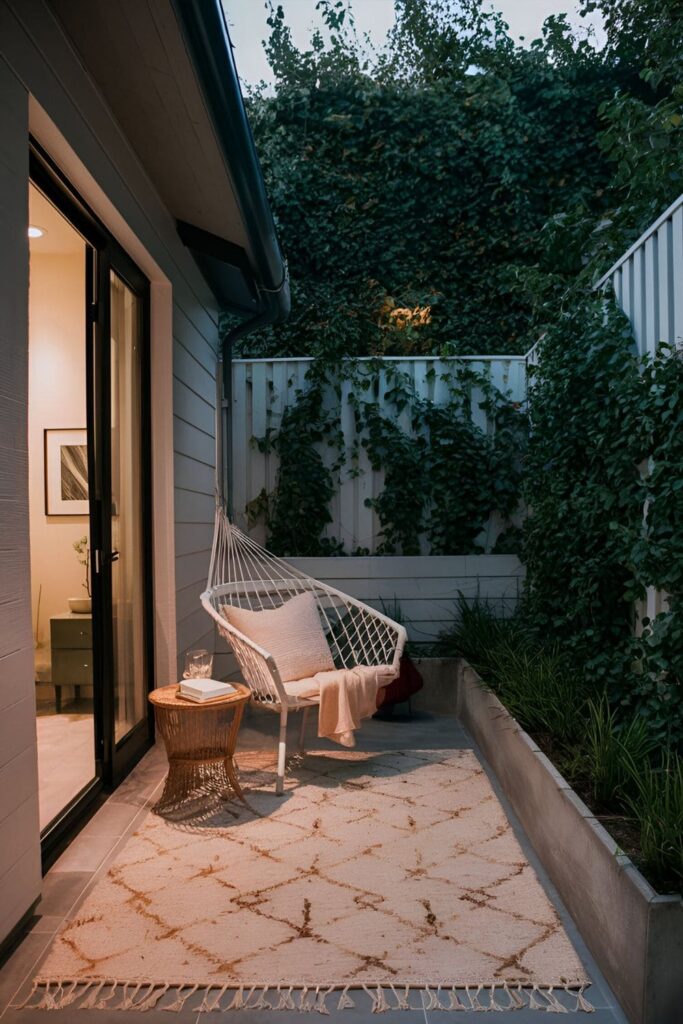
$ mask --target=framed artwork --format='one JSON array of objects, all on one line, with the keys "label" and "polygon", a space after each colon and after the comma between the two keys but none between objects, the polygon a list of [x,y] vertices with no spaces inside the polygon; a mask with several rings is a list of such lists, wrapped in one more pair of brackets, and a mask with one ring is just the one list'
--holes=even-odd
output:
[{"label": "framed artwork", "polygon": [[45,440],[45,515],[89,515],[88,482],[87,431],[84,427],[72,429],[48,429],[44,430]]}]

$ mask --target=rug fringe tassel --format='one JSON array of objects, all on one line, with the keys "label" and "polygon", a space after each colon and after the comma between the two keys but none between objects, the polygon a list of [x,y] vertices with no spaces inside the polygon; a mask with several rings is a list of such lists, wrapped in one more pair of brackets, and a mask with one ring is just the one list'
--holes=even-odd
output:
[{"label": "rug fringe tassel", "polygon": [[349,986],[348,985],[344,987],[337,1006],[338,1010],[350,1008],[355,1008],[355,1004],[352,998],[348,994],[348,990]]},{"label": "rug fringe tassel", "polygon": [[152,985],[149,993],[137,1004],[133,1008],[141,1012],[145,1012],[156,1007],[159,1002],[169,989],[169,984],[165,984],[160,987]]},{"label": "rug fringe tassel", "polygon": [[536,1009],[546,1011],[547,1009],[547,1004],[539,1000],[536,996],[541,996],[541,991],[536,983],[532,988],[529,994],[529,1003],[528,1005],[529,1009]]},{"label": "rug fringe tassel", "polygon": [[390,985],[391,990],[396,1000],[396,1007],[393,1009],[404,1010],[410,1009],[409,1002],[409,988],[406,984],[403,995],[398,994],[394,985]]},{"label": "rug fringe tassel", "polygon": [[576,1005],[574,1009],[579,1012],[579,1010],[590,1013],[595,1012],[595,1009],[591,1003],[585,998],[583,994],[587,986],[583,985],[578,991],[574,993],[576,997]]},{"label": "rug fringe tassel", "polygon": [[280,985],[276,988],[279,993],[279,1000],[277,1004],[274,1008],[276,1010],[295,1010],[296,1008],[292,995],[292,987],[290,986],[287,991],[280,991]]},{"label": "rug fringe tassel", "polygon": [[423,1001],[425,1010],[445,1010],[450,1008],[442,1004],[440,1000],[441,987],[440,984],[434,992],[428,985],[425,990],[425,994],[427,998],[426,1002]]},{"label": "rug fringe tassel", "polygon": [[243,986],[239,986],[239,987],[236,991],[232,1001],[228,1007],[227,1010],[238,1010],[243,1008],[244,1004],[243,996],[244,990]]},{"label": "rug fringe tassel", "polygon": [[142,983],[138,983],[133,989],[131,993],[127,994],[128,985],[124,986],[124,997],[120,1007],[121,1010],[128,1010],[134,1008],[136,999],[142,986]]},{"label": "rug fringe tassel", "polygon": [[162,1009],[169,1012],[181,1012],[187,1001],[196,993],[199,988],[199,984],[195,984],[184,994],[184,989],[188,986],[182,986],[178,989],[178,993],[175,1001]]},{"label": "rug fringe tassel", "polygon": [[93,1009],[99,997],[100,993],[106,982],[102,981],[103,982],[87,984],[84,990],[86,997],[80,1005],[78,1009]]},{"label": "rug fringe tassel", "polygon": [[545,1012],[557,1013],[561,1013],[565,1014],[569,1012],[567,1008],[557,1000],[553,992],[553,987],[551,986],[549,990],[544,993],[550,1004]]},{"label": "rug fringe tassel", "polygon": [[490,995],[489,1010],[492,1011],[502,1012],[505,1009],[496,1001],[495,994],[496,990],[496,986],[492,985],[490,987]]},{"label": "rug fringe tassel", "polygon": [[509,1006],[503,1009],[511,1009],[513,1010],[522,1009],[526,1006],[521,995],[521,985],[518,985],[516,989],[511,989],[505,982],[504,987],[504,992],[508,995],[510,1002]]},{"label": "rug fringe tassel", "polygon": [[116,994],[117,988],[117,983],[114,981],[109,981],[105,983],[105,990],[107,984],[111,985],[111,989],[109,993],[97,999],[94,1005],[94,1009],[100,1009],[107,1008],[109,1003],[111,1002]]},{"label": "rug fringe tassel", "polygon": [[456,987],[453,987],[449,993],[449,1003],[448,1010],[465,1011],[467,1008],[464,1003],[460,1001]]},{"label": "rug fringe tassel", "polygon": [[309,998],[309,991],[308,987],[304,986],[301,992],[298,1007],[299,1012],[310,1012],[313,1008],[313,1004]]},{"label": "rug fringe tassel", "polygon": [[387,1012],[390,1008],[389,1004],[386,1000],[382,986],[378,985],[374,990],[363,984],[363,988],[371,1001],[371,1012],[375,1014]]},{"label": "rug fringe tassel", "polygon": [[[300,985],[248,986],[181,984],[141,982],[121,982],[111,979],[97,981],[51,978],[34,982],[28,995],[20,1002],[12,1004],[11,1009],[60,1010],[69,1006],[84,1010],[103,1009],[144,1012],[157,1008],[170,1012],[181,1012],[192,997],[202,998],[200,1004],[191,1010],[199,1014],[243,1010],[293,1011],[329,1015],[328,999],[338,993],[337,1010],[356,1008],[356,1003],[349,992],[355,987],[349,985],[313,986]],[[368,995],[372,1014],[411,1009],[410,996],[411,989],[420,996],[424,1011],[504,1012],[526,1009],[549,1013],[594,1012],[594,1008],[585,996],[587,985],[573,986],[569,984],[526,987],[503,983],[456,986],[428,985],[422,986],[379,984],[356,986]],[[560,990],[575,998],[575,1006],[561,1002],[556,995]],[[161,1001],[168,992],[175,996],[167,1006],[158,1007]]]},{"label": "rug fringe tassel", "polygon": [[329,1016],[330,1012],[327,1007],[326,1002],[327,997],[332,993],[334,987],[329,987],[324,993],[320,993],[316,1001],[315,1008],[316,1012]]},{"label": "rug fringe tassel", "polygon": [[203,1000],[197,1010],[197,1013],[210,1012],[220,1009],[220,1004],[221,1000],[228,988],[227,983],[216,992],[210,988],[206,990]]},{"label": "rug fringe tassel", "polygon": [[479,996],[485,988],[481,984],[477,986],[476,992],[472,995],[469,996],[472,1004],[472,1009],[476,1012],[486,1012],[489,1008],[483,1005],[479,1000]]}]

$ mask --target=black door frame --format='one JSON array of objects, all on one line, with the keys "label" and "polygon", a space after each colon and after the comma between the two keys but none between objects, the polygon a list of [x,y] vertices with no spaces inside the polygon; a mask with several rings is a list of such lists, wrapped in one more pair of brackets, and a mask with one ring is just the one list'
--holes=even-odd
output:
[{"label": "black door frame", "polygon": [[[152,553],[151,448],[150,301],[149,282],[125,251],[110,237],[107,246],[97,255],[98,289],[92,316],[94,359],[94,385],[90,390],[92,395],[101,397],[100,409],[93,412],[99,420],[96,429],[104,439],[110,437],[111,407],[111,382],[110,277],[112,273],[124,283],[141,303],[140,332],[146,343],[142,345],[141,374],[142,407],[140,428],[141,462],[140,466],[143,564],[143,657],[148,692],[153,686],[154,675]],[[100,491],[95,493],[95,520],[98,530],[99,572],[95,574],[100,590],[100,607],[103,632],[101,650],[105,661],[99,666],[103,682],[104,760],[106,782],[113,787],[121,781],[148,747],[154,725],[153,709],[147,701],[142,719],[116,744],[114,737],[115,721],[113,664],[112,544],[111,467],[110,444],[104,443],[94,452],[95,460],[100,457]]]},{"label": "black door frame", "polygon": [[85,327],[86,347],[88,454],[93,616],[93,699],[96,778],[83,789],[46,828],[40,837],[45,868],[86,818],[100,804],[103,793],[116,787],[154,741],[154,718],[149,703],[144,717],[117,745],[114,740],[115,719],[113,661],[111,544],[110,361],[110,272],[117,274],[141,302],[142,359],[141,475],[144,593],[144,656],[148,689],[154,688],[154,669],[151,453],[150,282],[88,206],[39,143],[30,138],[29,179],[83,236],[87,246]]}]

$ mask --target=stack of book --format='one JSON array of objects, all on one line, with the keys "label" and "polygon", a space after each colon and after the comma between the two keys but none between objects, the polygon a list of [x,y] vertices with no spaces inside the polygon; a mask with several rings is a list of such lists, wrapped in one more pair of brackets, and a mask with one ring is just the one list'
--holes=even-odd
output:
[{"label": "stack of book", "polygon": [[228,683],[206,678],[193,678],[180,681],[180,696],[188,700],[198,703],[202,703],[233,694],[237,692],[235,687]]}]

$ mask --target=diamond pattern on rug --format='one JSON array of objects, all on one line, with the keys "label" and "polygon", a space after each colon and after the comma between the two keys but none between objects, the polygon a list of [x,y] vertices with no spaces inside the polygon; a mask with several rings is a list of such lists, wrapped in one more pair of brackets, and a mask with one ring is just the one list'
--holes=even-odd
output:
[{"label": "diamond pattern on rug", "polygon": [[242,783],[258,816],[236,803],[197,824],[171,824],[151,814],[83,904],[76,917],[60,929],[41,971],[41,978],[207,986],[501,985],[576,986],[588,983],[587,975],[537,877],[527,861],[473,751],[311,754],[289,774],[284,798],[274,797],[269,759],[253,754],[240,757]]}]

